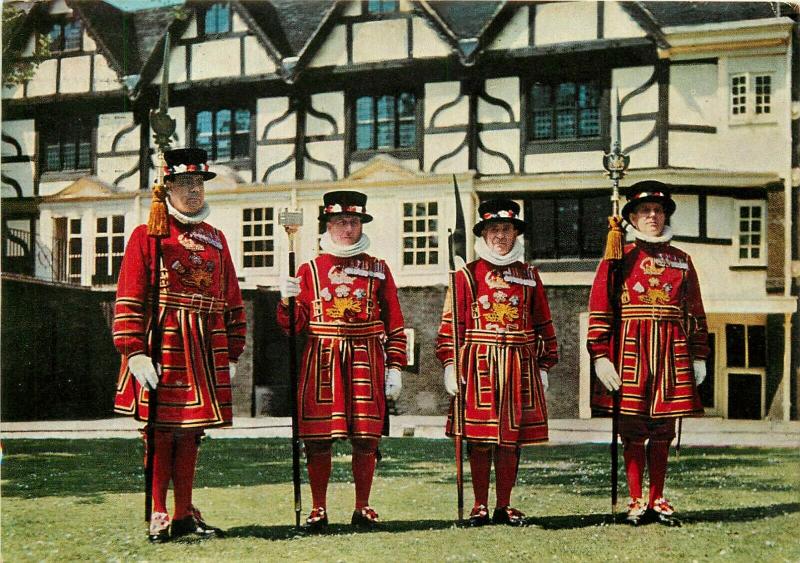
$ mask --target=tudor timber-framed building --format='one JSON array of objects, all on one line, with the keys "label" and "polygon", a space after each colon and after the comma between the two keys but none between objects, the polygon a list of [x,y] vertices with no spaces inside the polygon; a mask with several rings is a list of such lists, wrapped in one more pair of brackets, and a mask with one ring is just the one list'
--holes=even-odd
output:
[{"label": "tudor timber-framed building", "polygon": [[2,151],[3,271],[90,287],[113,298],[114,280],[128,234],[146,218],[153,172],[149,111],[157,105],[165,32],[171,33],[169,111],[178,124],[174,145],[208,148],[219,176],[206,186],[212,222],[227,234],[247,298],[253,331],[244,370],[236,382],[237,413],[248,413],[257,387],[283,388],[286,377],[275,368],[282,347],[269,318],[273,301],[257,288],[275,288],[286,268],[286,240],[276,224],[277,211],[296,201],[309,222],[298,240],[302,262],[315,254],[318,232],[313,225],[323,192],[336,188],[366,191],[375,221],[366,227],[374,254],[387,259],[401,288],[401,298],[417,347],[398,410],[409,413],[441,414],[446,401],[432,347],[446,282],[446,235],[454,220],[452,176],[457,178],[469,218],[481,199],[502,194],[520,200],[532,226],[526,240],[527,259],[538,265],[549,293],[561,345],[562,362],[553,370],[549,395],[551,417],[589,417],[588,359],[584,345],[589,287],[604,243],[609,184],[602,172],[602,154],[610,147],[618,93],[621,103],[621,138],[632,162],[623,186],[648,177],[674,185],[679,209],[673,219],[677,244],[691,254],[699,270],[714,348],[704,399],[710,416],[782,420],[796,418],[800,359],[798,198],[800,110],[798,13],[788,3],[348,1],[187,2],[184,6],[125,12],[99,1],[53,0],[33,4],[18,40],[24,56],[30,56],[37,34],[50,34],[52,53],[26,84],[3,89]]}]

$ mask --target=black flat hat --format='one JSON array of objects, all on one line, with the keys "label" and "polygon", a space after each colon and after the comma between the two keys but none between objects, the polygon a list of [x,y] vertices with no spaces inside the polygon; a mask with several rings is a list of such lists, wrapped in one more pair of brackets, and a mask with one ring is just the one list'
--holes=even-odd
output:
[{"label": "black flat hat", "polygon": [[165,151],[164,156],[166,164],[164,171],[165,173],[165,179],[171,179],[176,176],[182,174],[197,174],[203,177],[204,181],[214,178],[217,174],[208,170],[207,158],[207,154],[205,150],[196,148],[182,148]]},{"label": "black flat hat", "polygon": [[374,218],[366,212],[367,195],[355,191],[339,190],[325,193],[323,197],[323,208],[319,216],[319,221],[327,222],[331,218],[342,214],[353,215],[359,217],[362,223],[368,223]]},{"label": "black flat hat", "polygon": [[632,213],[637,205],[647,202],[655,202],[659,203],[663,206],[666,216],[669,217],[675,212],[676,206],[674,201],[671,197],[669,188],[667,185],[657,181],[650,180],[638,182],[630,187],[627,193],[627,202],[623,208],[621,214],[623,218],[627,220],[630,213]]},{"label": "black flat hat", "polygon": [[479,216],[479,221],[473,228],[473,233],[477,236],[481,236],[483,230],[486,225],[497,222],[508,222],[514,225],[517,230],[521,233],[525,231],[526,224],[523,220],[519,219],[520,209],[519,204],[512,200],[508,199],[493,199],[483,201],[479,206],[478,214]]}]

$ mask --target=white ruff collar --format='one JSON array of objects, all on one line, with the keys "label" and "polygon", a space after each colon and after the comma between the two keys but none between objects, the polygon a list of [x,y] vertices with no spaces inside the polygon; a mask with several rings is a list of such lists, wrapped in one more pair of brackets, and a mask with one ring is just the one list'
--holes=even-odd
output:
[{"label": "white ruff collar", "polygon": [[193,215],[189,215],[182,213],[173,207],[168,198],[167,197],[166,202],[169,214],[173,216],[175,219],[184,224],[198,224],[204,221],[208,216],[210,212],[210,209],[206,201],[203,203],[203,207],[194,214]]},{"label": "white ruff collar", "polygon": [[480,236],[476,238],[474,248],[477,255],[481,258],[494,265],[501,266],[506,266],[518,261],[524,261],[524,247],[520,238],[517,237],[511,250],[505,255],[499,255],[489,247],[483,237]]},{"label": "white ruff collar", "polygon": [[337,257],[351,257],[365,252],[369,249],[370,241],[366,234],[362,233],[361,237],[358,242],[351,245],[337,245],[332,239],[330,233],[326,231],[322,236],[320,240],[320,247],[322,251]]},{"label": "white ruff collar", "polygon": [[666,225],[663,230],[661,235],[659,236],[648,235],[641,232],[631,225],[631,227],[636,239],[649,243],[665,243],[670,241],[673,237],[673,233],[670,226]]}]

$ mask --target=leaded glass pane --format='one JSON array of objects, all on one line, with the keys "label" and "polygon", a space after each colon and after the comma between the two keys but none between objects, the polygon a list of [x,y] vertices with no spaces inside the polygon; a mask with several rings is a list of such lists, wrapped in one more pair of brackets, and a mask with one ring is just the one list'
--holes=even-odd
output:
[{"label": "leaded glass pane", "polygon": [[80,21],[74,20],[76,21],[67,22],[64,26],[64,50],[78,50],[81,48],[82,28]]}]

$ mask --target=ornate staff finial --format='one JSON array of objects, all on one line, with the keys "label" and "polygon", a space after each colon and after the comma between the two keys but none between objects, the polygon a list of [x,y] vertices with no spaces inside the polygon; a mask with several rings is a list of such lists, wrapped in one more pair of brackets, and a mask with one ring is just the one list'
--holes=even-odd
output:
[{"label": "ornate staff finial", "polygon": [[616,94],[616,108],[615,139],[611,151],[603,155],[603,165],[612,181],[612,193],[611,197],[612,207],[612,215],[608,218],[609,227],[604,258],[608,260],[618,260],[622,258],[623,252],[624,230],[621,225],[622,219],[619,214],[620,207],[619,182],[625,175],[630,163],[630,157],[622,152],[621,145],[621,105],[618,88]]},{"label": "ornate staff finial", "polygon": [[169,116],[168,109],[170,35],[168,29],[165,36],[163,63],[162,62],[162,77],[160,89],[159,107],[158,111],[150,110],[150,121],[154,134],[154,139],[157,146],[157,179],[152,189],[152,200],[148,223],[148,234],[152,236],[166,236],[168,232],[168,224],[166,202],[166,187],[164,183],[164,170],[165,166],[164,151],[170,148],[171,138],[176,128],[176,121]]}]

